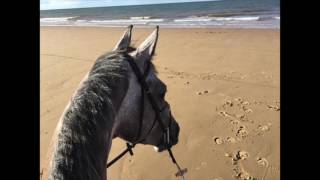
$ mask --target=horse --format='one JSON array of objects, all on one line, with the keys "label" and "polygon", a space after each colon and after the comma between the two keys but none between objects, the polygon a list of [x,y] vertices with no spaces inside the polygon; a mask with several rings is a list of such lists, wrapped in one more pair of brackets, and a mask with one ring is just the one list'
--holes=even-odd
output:
[{"label": "horse", "polygon": [[[132,24],[126,30],[112,51],[106,53],[98,57],[91,69],[84,78],[70,100],[61,117],[56,127],[48,152],[47,165],[42,171],[41,179],[57,180],[103,180],[107,179],[107,170],[106,166],[113,139],[118,137],[129,143],[134,144],[152,145],[157,148],[158,153],[165,150],[170,140],[170,147],[176,145],[178,141],[180,126],[172,115],[169,103],[165,99],[167,89],[166,85],[158,78],[156,69],[152,62],[157,43],[159,26],[147,37],[143,43],[136,48],[131,46]],[[170,132],[166,137],[163,128]]]}]

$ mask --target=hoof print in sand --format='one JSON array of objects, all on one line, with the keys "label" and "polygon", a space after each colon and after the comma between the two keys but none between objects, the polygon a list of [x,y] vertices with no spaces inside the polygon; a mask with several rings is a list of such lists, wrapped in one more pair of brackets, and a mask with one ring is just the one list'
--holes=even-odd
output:
[{"label": "hoof print in sand", "polygon": [[245,118],[245,114],[239,114],[235,116],[239,119],[244,119]]},{"label": "hoof print in sand", "polygon": [[257,180],[257,178],[252,177],[249,173],[243,170],[240,172],[238,172],[240,171],[236,169],[234,170],[236,174],[235,177],[236,179],[243,180]]},{"label": "hoof print in sand", "polygon": [[240,97],[236,98],[235,99],[235,100],[241,103],[243,102],[243,99]]},{"label": "hoof print in sand", "polygon": [[238,122],[240,121],[236,120],[231,119],[230,122],[230,123],[234,125],[238,125],[240,123]]},{"label": "hoof print in sand", "polygon": [[233,102],[231,100],[227,100],[224,104],[224,105],[232,107],[233,106]]},{"label": "hoof print in sand", "polygon": [[259,157],[256,159],[259,166],[268,167],[268,162],[265,158]]},{"label": "hoof print in sand", "polygon": [[243,139],[247,137],[248,135],[248,131],[242,126],[241,125],[236,134],[236,135],[238,138]]},{"label": "hoof print in sand", "polygon": [[268,108],[273,110],[276,111],[280,111],[280,107],[278,105],[272,106],[274,105],[268,105]]},{"label": "hoof print in sand", "polygon": [[238,161],[247,159],[249,157],[249,153],[245,151],[240,151],[240,150],[236,152],[232,159],[232,164],[234,165],[238,165]]},{"label": "hoof print in sand", "polygon": [[236,143],[236,139],[232,137],[227,137],[224,141],[222,138],[218,137],[213,137],[213,139],[214,143],[220,145],[220,144],[229,143]]},{"label": "hoof print in sand", "polygon": [[230,114],[228,112],[224,111],[220,111],[219,114],[220,115],[226,117],[230,117]]},{"label": "hoof print in sand", "polygon": [[249,157],[249,153],[245,151],[238,151],[235,156],[236,159],[239,160],[244,160],[248,158]]},{"label": "hoof print in sand", "polygon": [[270,123],[267,125],[259,125],[257,129],[258,133],[258,135],[261,135],[271,130],[270,129],[271,124]]},{"label": "hoof print in sand", "polygon": [[213,137],[213,139],[214,143],[219,145],[224,143],[224,142],[221,138],[217,137]]},{"label": "hoof print in sand", "polygon": [[270,129],[271,128],[267,125],[262,125],[264,126],[259,125],[258,128],[260,131],[269,131]]},{"label": "hoof print in sand", "polygon": [[249,105],[251,104],[247,101],[245,101],[241,103],[243,104],[241,105]]},{"label": "hoof print in sand", "polygon": [[210,92],[208,90],[204,90],[204,91],[197,92],[198,95],[206,94]]},{"label": "hoof print in sand", "polygon": [[243,111],[247,114],[254,112],[253,111],[252,109],[248,108],[247,109],[244,105],[243,107]]},{"label": "hoof print in sand", "polygon": [[246,171],[243,168],[240,162],[241,161],[246,159],[249,158],[249,153],[245,151],[241,151],[239,150],[235,155],[232,160],[233,161],[234,169],[233,168],[234,174],[235,172],[234,178],[241,180],[256,180],[258,179],[252,176]]},{"label": "hoof print in sand", "polygon": [[236,139],[232,137],[227,137],[226,140],[227,142],[232,143],[236,143]]},{"label": "hoof print in sand", "polygon": [[241,121],[248,121],[252,122],[254,121],[250,121],[246,115],[247,114],[238,114],[234,116]]}]

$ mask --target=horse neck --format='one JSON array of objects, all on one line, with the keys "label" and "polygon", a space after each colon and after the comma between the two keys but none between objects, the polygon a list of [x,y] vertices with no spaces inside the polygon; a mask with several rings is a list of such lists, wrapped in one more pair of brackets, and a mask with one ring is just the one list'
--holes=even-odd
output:
[{"label": "horse neck", "polygon": [[[75,137],[69,137],[64,133],[71,128],[67,126],[64,117],[62,117],[61,122],[60,128],[58,127],[57,134],[53,141],[54,141],[53,150],[50,164],[48,169],[49,173],[48,179],[74,179],[85,180],[83,179],[106,180],[106,170],[105,166],[109,153],[112,143],[112,134],[113,120],[109,123],[108,127],[100,131],[93,136],[96,138],[96,143],[91,142],[85,143],[80,144],[79,142],[75,143],[70,141]],[[86,135],[81,138],[86,138]]]},{"label": "horse neck", "polygon": [[[84,88],[78,90],[64,114],[59,123],[61,125],[57,129],[57,135],[54,147],[54,152],[51,165],[51,171],[49,174],[49,179],[75,179],[80,180],[84,179],[101,180],[106,180],[106,164],[112,142],[115,117],[127,90],[127,82],[121,79],[117,83],[117,85],[109,88],[107,97],[103,94],[95,93],[96,99],[84,92],[88,91]],[[105,97],[106,101],[101,103],[101,97]]]}]

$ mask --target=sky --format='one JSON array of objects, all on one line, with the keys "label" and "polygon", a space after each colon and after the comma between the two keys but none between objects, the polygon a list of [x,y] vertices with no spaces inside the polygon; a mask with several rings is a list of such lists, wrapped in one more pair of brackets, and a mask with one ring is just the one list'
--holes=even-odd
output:
[{"label": "sky", "polygon": [[129,5],[150,4],[170,3],[179,2],[187,2],[206,1],[204,0],[40,0],[40,10],[53,9],[65,9],[72,8],[93,7],[97,7],[112,6]]}]

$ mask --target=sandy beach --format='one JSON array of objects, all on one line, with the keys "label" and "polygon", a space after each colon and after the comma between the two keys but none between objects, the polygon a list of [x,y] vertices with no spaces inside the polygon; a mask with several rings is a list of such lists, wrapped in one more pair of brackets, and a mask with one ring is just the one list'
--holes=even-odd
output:
[{"label": "sandy beach", "polygon": [[[185,179],[192,180],[220,180],[243,179],[276,180],[280,179],[280,31],[275,29],[216,29],[212,28],[172,29],[164,29],[160,27],[159,39],[154,60],[160,79],[167,83],[168,91],[166,98],[171,106],[172,112],[181,127],[179,142],[173,149],[174,154],[182,167],[189,168]],[[112,49],[126,28],[84,27],[40,27],[40,161],[42,169],[52,135],[58,121],[69,100],[82,79],[89,70],[98,56]],[[167,152],[156,153],[151,146],[138,145],[134,150],[135,156],[127,155],[108,170],[108,180],[175,180],[179,178],[175,177],[176,168],[172,163]],[[151,32],[152,28],[134,28],[132,41],[137,47]],[[125,148],[125,142],[114,138],[109,160]]]}]

